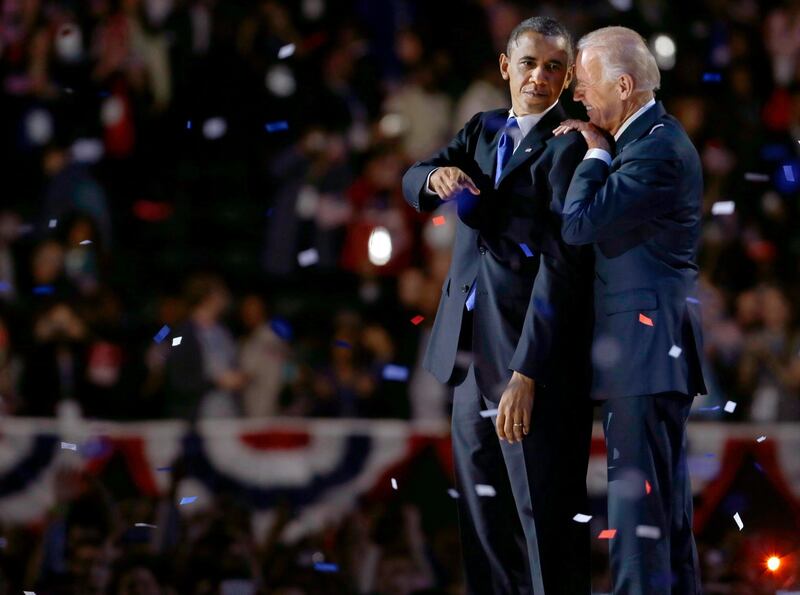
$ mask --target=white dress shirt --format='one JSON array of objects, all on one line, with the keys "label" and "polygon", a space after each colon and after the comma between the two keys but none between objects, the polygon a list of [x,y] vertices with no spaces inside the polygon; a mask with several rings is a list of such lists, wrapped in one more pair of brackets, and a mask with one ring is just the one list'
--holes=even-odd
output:
[{"label": "white dress shirt", "polygon": [[[640,116],[655,104],[656,102],[655,98],[653,98],[644,105],[628,118],[622,124],[614,136],[615,141],[618,141],[625,130]],[[598,148],[593,148],[588,150],[584,158],[584,159],[595,158],[603,160],[608,165],[610,165],[612,161],[612,157],[608,151]]]}]

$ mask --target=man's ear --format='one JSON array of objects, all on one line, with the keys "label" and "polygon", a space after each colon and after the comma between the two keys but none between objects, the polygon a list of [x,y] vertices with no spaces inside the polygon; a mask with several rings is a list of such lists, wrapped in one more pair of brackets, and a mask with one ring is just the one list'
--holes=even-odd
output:
[{"label": "man's ear", "polygon": [[499,57],[499,65],[501,76],[504,80],[509,80],[510,76],[508,72],[509,64],[509,59],[505,53],[501,53]]},{"label": "man's ear", "polygon": [[635,88],[635,84],[633,79],[630,74],[624,73],[617,80],[617,85],[619,93],[620,99],[625,100],[630,99],[633,93]]},{"label": "man's ear", "polygon": [[570,85],[574,77],[575,65],[574,63],[568,67],[564,82],[562,86],[562,91],[566,90]]}]

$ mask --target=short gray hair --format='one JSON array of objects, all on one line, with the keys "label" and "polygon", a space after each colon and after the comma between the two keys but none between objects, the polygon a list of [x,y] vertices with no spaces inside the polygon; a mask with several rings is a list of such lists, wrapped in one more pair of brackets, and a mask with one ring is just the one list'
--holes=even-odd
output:
[{"label": "short gray hair", "polygon": [[516,44],[520,36],[527,33],[538,33],[548,37],[562,38],[565,43],[565,48],[568,58],[568,66],[574,62],[575,55],[574,42],[571,35],[565,26],[555,19],[547,16],[536,16],[527,19],[521,22],[514,28],[509,36],[507,47],[507,55],[511,56],[512,50],[512,44]]},{"label": "short gray hair", "polygon": [[660,72],[655,59],[641,35],[629,28],[617,26],[598,29],[587,34],[580,39],[577,45],[579,51],[594,49],[601,63],[604,77],[607,81],[615,81],[623,74],[628,74],[633,78],[635,85],[635,90],[652,92],[660,88]]}]

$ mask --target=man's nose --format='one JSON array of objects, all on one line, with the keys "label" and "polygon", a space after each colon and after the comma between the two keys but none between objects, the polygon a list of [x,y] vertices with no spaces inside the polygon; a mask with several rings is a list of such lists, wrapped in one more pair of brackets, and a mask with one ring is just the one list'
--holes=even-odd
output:
[{"label": "man's nose", "polygon": [[546,80],[545,74],[545,70],[543,66],[539,66],[532,69],[529,77],[531,82],[536,83],[540,83]]}]

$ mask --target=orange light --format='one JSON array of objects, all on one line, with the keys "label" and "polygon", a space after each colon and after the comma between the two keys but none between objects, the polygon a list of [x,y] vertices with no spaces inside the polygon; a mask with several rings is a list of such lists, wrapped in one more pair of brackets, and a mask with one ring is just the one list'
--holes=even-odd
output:
[{"label": "orange light", "polygon": [[772,572],[776,572],[779,568],[781,564],[781,559],[778,557],[773,555],[767,559],[766,564],[767,568]]}]

